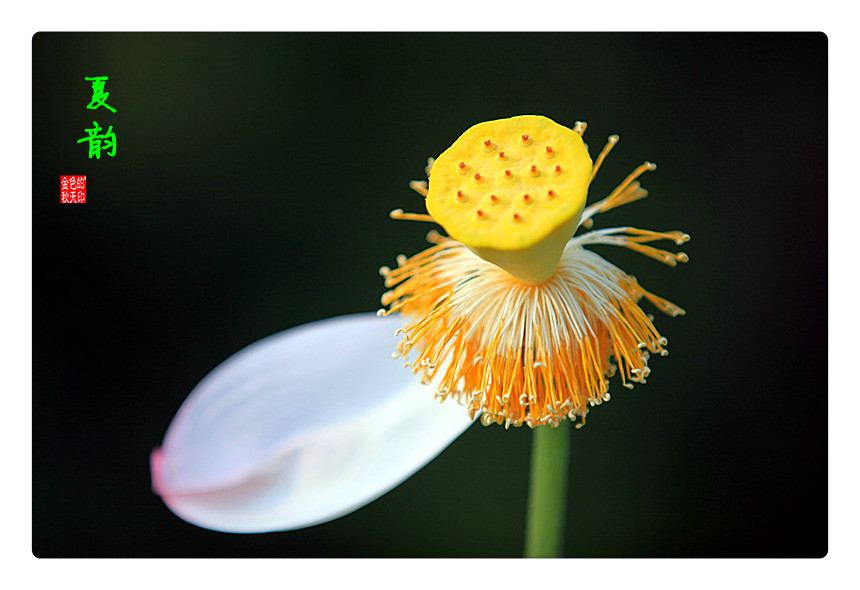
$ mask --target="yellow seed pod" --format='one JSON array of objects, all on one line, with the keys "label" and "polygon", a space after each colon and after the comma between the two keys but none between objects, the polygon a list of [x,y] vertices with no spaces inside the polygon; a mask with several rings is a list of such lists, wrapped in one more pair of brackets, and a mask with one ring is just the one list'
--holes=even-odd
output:
[{"label": "yellow seed pod", "polygon": [[433,163],[426,200],[427,211],[455,239],[483,258],[501,267],[523,282],[536,284],[547,280],[554,272],[566,243],[575,232],[584,206],[593,164],[580,134],[543,116],[523,115],[477,124],[467,130]]}]

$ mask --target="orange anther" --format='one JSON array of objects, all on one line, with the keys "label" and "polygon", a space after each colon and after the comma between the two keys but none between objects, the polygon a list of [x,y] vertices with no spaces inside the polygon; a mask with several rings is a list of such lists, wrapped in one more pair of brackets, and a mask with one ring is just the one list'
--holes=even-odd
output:
[{"label": "orange anther", "polygon": [[483,181],[483,177],[478,173],[475,173],[474,177],[475,181],[480,183],[481,182]]},{"label": "orange anther", "polygon": [[555,198],[556,194],[553,190],[550,189],[547,194],[548,199],[552,200],[553,199]]},{"label": "orange anther", "polygon": [[492,141],[488,139],[484,143],[485,146],[490,147],[492,145]]},{"label": "orange anther", "polygon": [[529,194],[524,194],[523,197],[523,201],[527,203],[530,203],[532,198]]},{"label": "orange anther", "polygon": [[516,222],[521,221],[521,217],[518,213],[514,213],[513,216],[513,220]]},{"label": "orange anther", "polygon": [[490,195],[490,199],[493,203],[497,203],[499,199],[499,198],[497,195],[493,194]]},{"label": "orange anther", "polygon": [[460,202],[464,202],[468,200],[468,196],[461,190],[458,190],[457,194],[457,198]]},{"label": "orange anther", "polygon": [[562,171],[562,167],[559,165],[558,164],[555,168],[555,174],[560,174]]},{"label": "orange anther", "polygon": [[532,177],[536,177],[540,175],[540,173],[536,165],[532,165],[529,173]]},{"label": "orange anther", "polygon": [[512,174],[510,170],[505,170],[505,171],[504,175],[506,176],[504,177],[509,179],[512,178]]}]

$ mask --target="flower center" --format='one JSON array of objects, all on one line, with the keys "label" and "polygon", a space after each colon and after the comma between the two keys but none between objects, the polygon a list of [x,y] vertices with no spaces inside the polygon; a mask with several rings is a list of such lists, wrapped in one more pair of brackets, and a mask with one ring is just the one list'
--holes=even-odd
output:
[{"label": "flower center", "polygon": [[431,171],[426,202],[427,211],[454,238],[482,258],[502,268],[522,282],[536,284],[546,281],[555,272],[567,241],[574,235],[583,211],[592,170],[592,161],[579,132],[569,129],[541,116],[525,115],[481,123],[470,128],[436,159]]}]

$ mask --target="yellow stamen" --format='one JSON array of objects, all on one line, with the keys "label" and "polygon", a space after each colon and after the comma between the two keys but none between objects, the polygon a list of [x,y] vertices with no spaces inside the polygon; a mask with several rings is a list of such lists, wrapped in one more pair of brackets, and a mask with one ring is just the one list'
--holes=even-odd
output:
[{"label": "yellow stamen", "polygon": [[435,222],[434,218],[430,215],[422,214],[406,213],[401,209],[395,209],[390,212],[389,215],[392,219],[401,220],[423,221],[430,222]]},{"label": "yellow stamen", "polygon": [[427,181],[411,181],[409,184],[410,188],[417,192],[423,196],[426,197],[428,193],[427,186]]},{"label": "yellow stamen", "polygon": [[613,135],[608,138],[607,142],[598,157],[594,164],[591,175],[588,182],[591,183],[596,175],[605,158],[619,140],[618,135]]}]

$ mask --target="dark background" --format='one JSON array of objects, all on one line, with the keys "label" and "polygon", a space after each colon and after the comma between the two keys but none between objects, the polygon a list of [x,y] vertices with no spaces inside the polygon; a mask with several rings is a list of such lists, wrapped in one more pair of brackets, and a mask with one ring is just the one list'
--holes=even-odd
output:
[{"label": "dark background", "polygon": [[[688,231],[690,263],[673,269],[617,247],[594,248],[659,294],[687,309],[687,316],[672,319],[655,312],[658,329],[669,339],[670,356],[652,359],[649,383],[630,392],[612,381],[613,402],[590,413],[586,428],[573,432],[567,556],[823,556],[827,551],[826,213],[827,209],[827,38],[813,34],[39,34],[33,40],[33,552],[37,557],[120,556],[516,556],[521,554],[531,431],[475,425],[424,469],[374,503],[338,520],[301,531],[233,536],[197,528],[175,517],[150,490],[148,458],[187,393],[208,371],[238,349],[264,336],[302,323],[345,313],[377,310],[383,289],[376,268],[424,248],[427,225],[389,220],[389,209],[423,210],[407,181],[422,178],[426,157],[437,155],[476,122],[522,114],[544,114],[567,126],[586,120],[593,154],[613,132],[622,138],[592,187],[591,200],[602,197],[643,159],[660,165],[643,179],[652,196],[597,217],[595,227],[622,225]],[[117,134],[117,156],[90,160],[80,139],[94,119]],[[88,204],[60,205],[59,175],[86,174]],[[117,112],[85,110],[92,93],[85,76],[109,75],[106,89]]]}]

